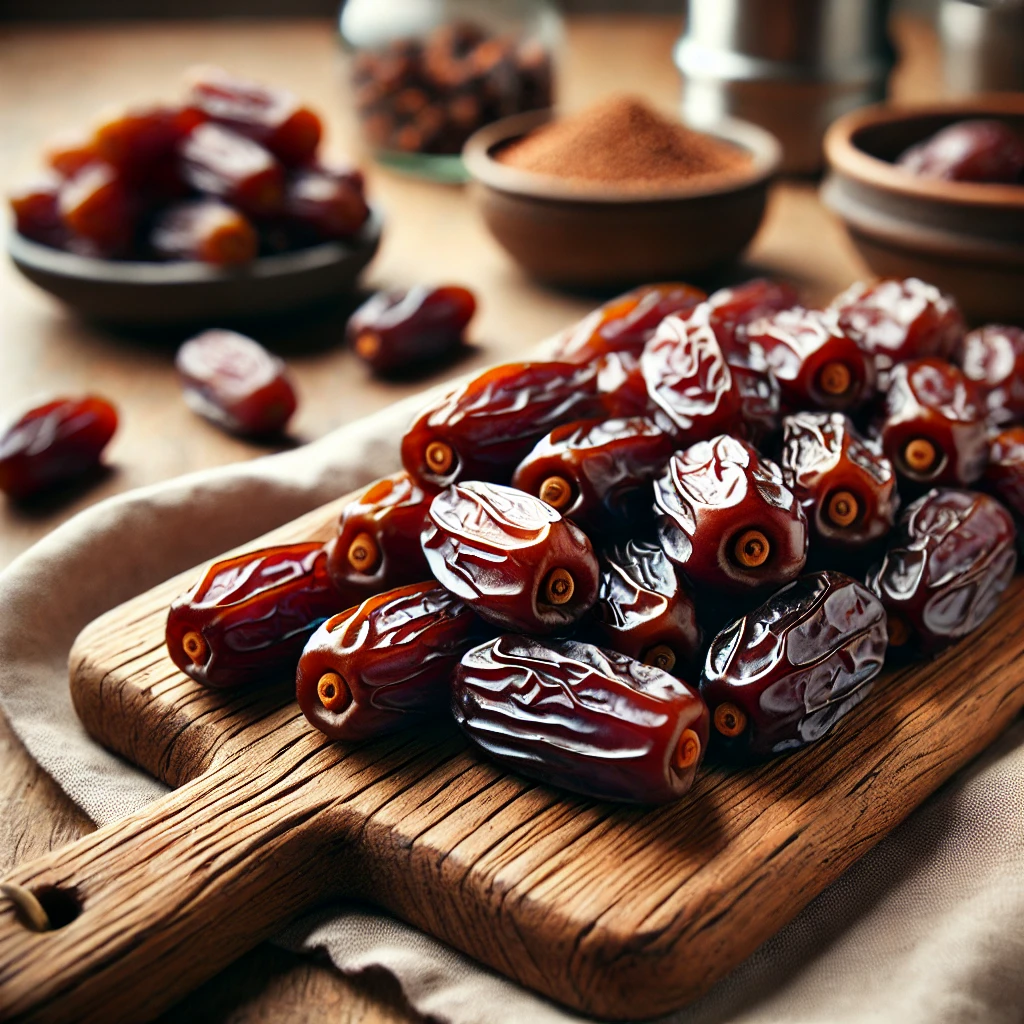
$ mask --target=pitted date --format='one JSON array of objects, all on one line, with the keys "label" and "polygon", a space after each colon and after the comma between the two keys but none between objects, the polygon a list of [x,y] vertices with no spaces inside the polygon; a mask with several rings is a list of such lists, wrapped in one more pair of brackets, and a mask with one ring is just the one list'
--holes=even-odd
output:
[{"label": "pitted date", "polygon": [[916,484],[947,484],[960,486],[972,483],[982,475],[987,457],[986,429],[984,403],[973,382],[969,381],[957,367],[938,359],[929,358],[909,361],[893,368],[880,433],[883,449],[899,473]]},{"label": "pitted date", "polygon": [[406,584],[429,580],[431,576],[420,542],[420,534],[427,520],[428,509],[435,492],[424,489],[404,471],[374,482],[343,509],[339,519],[337,535],[328,546],[328,571],[335,586],[340,592],[356,599]]},{"label": "pitted date", "polygon": [[649,484],[661,471],[675,448],[673,439],[647,418],[615,420],[587,420],[558,427],[539,442],[517,468],[512,479],[513,486],[539,497],[584,529],[616,529],[635,524],[650,508]]},{"label": "pitted date", "polygon": [[875,374],[873,361],[854,341],[839,330],[837,314],[833,311],[794,307],[755,321],[746,328],[747,346],[759,346],[765,354],[768,368],[779,385],[783,404],[790,409],[812,408],[850,410],[865,401],[874,394]]},{"label": "pitted date", "polygon": [[428,564],[437,581],[467,602],[485,620],[500,627],[546,634],[572,625],[596,602],[599,574],[596,554],[584,533],[544,501],[514,488],[480,482],[470,482],[448,488],[433,499],[421,540]]},{"label": "pitted date", "polygon": [[330,738],[353,741],[372,738],[421,723],[428,716],[444,712],[450,702],[450,678],[463,653],[481,638],[480,621],[463,601],[433,582],[416,584],[384,592],[328,619],[309,639],[297,664],[296,697],[306,720]]},{"label": "pitted date", "polygon": [[967,333],[956,358],[965,376],[977,385],[985,398],[987,415],[991,424],[1002,425],[1024,419],[1024,328],[992,324]]},{"label": "pitted date", "polygon": [[804,412],[784,418],[781,466],[784,480],[802,506],[814,535],[827,542],[845,546],[862,547],[887,535],[894,523],[899,501],[892,464],[874,444],[860,437],[847,417],[840,413]]},{"label": "pitted date", "polygon": [[665,473],[655,482],[655,508],[659,518],[659,540],[668,557],[697,586],[739,593],[754,587],[779,585],[797,577],[805,565],[807,545],[807,520],[794,494],[785,486],[780,468],[760,456],[751,446],[726,434],[700,443],[672,456]]},{"label": "pitted date", "polygon": [[1024,518],[1024,426],[1017,425],[1005,429],[990,439],[989,459],[984,478],[986,484],[1012,511],[1019,520]]},{"label": "pitted date", "polygon": [[694,600],[660,546],[644,541],[631,540],[606,550],[600,555],[601,583],[594,616],[607,646],[620,653],[668,672],[678,673],[693,661],[701,647],[701,631],[697,621]]},{"label": "pitted date", "polygon": [[778,591],[761,606],[728,626],[712,641],[699,687],[709,709],[715,738],[726,751],[742,755],[766,756],[794,750],[820,739],[867,695],[883,664],[887,644],[885,611],[877,597],[856,581],[835,571],[808,574]]},{"label": "pitted date", "polygon": [[688,284],[674,282],[642,286],[612,300],[595,310],[576,325],[563,333],[550,347],[548,358],[569,362],[582,363],[615,352],[627,351],[638,355],[664,318],[670,315],[684,315],[706,298],[706,293]]},{"label": "pitted date", "polygon": [[455,672],[452,691],[452,711],[466,735],[497,761],[526,776],[595,798],[646,804],[676,800],[690,788],[708,740],[708,712],[697,694],[679,678],[614,652],[574,641],[541,641],[526,636],[506,635],[468,651]]},{"label": "pitted date", "polygon": [[979,627],[994,611],[1013,574],[1016,565],[1015,528],[1011,515],[996,499],[981,493],[935,488],[905,509],[881,564],[868,575],[868,586],[883,602],[889,618],[889,642],[892,647],[935,653]]},{"label": "pitted date", "polygon": [[527,455],[537,441],[557,425],[601,414],[601,406],[597,396],[597,370],[593,364],[582,366],[560,362],[526,362],[493,367],[432,404],[417,417],[402,439],[401,454],[405,469],[423,485],[442,487],[466,479],[507,483],[515,467]]},{"label": "pitted date", "polygon": [[741,412],[740,394],[713,330],[706,324],[690,324],[677,316],[664,319],[654,336],[645,346],[641,360],[641,368],[649,395],[661,413],[657,421],[671,431],[681,443],[691,444],[737,427]]},{"label": "pitted date", "polygon": [[172,661],[196,682],[215,688],[264,683],[292,674],[306,640],[325,619],[337,612],[344,602],[332,586],[326,568],[326,554],[319,543],[303,543],[261,549],[211,564],[194,586],[172,604],[167,620],[166,645]]}]

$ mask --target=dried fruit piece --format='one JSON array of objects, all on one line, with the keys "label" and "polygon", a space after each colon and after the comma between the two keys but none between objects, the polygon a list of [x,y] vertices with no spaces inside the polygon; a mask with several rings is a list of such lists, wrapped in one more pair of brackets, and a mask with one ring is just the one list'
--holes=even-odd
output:
[{"label": "dried fruit piece", "polygon": [[227,430],[244,435],[263,436],[281,432],[296,409],[297,401],[283,362],[250,338],[232,331],[208,330],[185,342],[177,352],[176,366],[181,377],[186,401],[195,412]]},{"label": "dried fruit piece", "polygon": [[1024,519],[1024,425],[1008,427],[990,439],[989,458],[984,477],[986,483],[1019,519]]},{"label": "dried fruit piece", "polygon": [[1000,425],[1024,419],[1024,328],[993,324],[968,332],[957,354],[957,361],[965,376],[977,385],[985,398],[988,419],[992,423]]},{"label": "dried fruit piece", "polygon": [[462,655],[479,639],[481,623],[465,603],[432,581],[386,591],[328,619],[308,640],[297,665],[296,694],[300,709],[311,724],[332,739],[353,741],[373,738],[422,723],[428,716],[444,712],[451,702],[450,678]]},{"label": "dried fruit piece", "polygon": [[101,397],[90,396],[81,399],[61,398],[31,409],[12,424],[0,438],[0,490],[16,500],[30,497],[52,486],[77,479],[99,465],[101,453],[116,431],[118,419],[115,407]]},{"label": "dried fruit piece", "polygon": [[315,241],[347,239],[358,233],[369,217],[369,208],[365,200],[360,176],[349,173],[339,175],[320,169],[301,169],[290,174],[285,185],[283,217],[292,225],[304,230]]},{"label": "dried fruit piece", "polygon": [[94,131],[91,143],[98,159],[118,169],[123,179],[156,194],[181,194],[181,180],[177,177],[175,154],[178,146],[204,118],[195,108],[157,107],[120,112],[101,118]]},{"label": "dried fruit piece", "polygon": [[110,164],[93,164],[61,187],[58,204],[62,221],[70,231],[98,247],[106,255],[121,255],[130,244],[137,220],[137,205],[117,171]]},{"label": "dried fruit piece", "polygon": [[764,756],[794,750],[818,740],[867,695],[883,664],[887,641],[885,611],[877,597],[855,580],[834,571],[808,574],[778,591],[758,608],[729,625],[711,643],[699,689],[708,706],[717,738],[725,750],[735,753]]},{"label": "dried fruit piece", "polygon": [[452,710],[466,735],[499,762],[526,776],[596,798],[639,803],[658,803],[677,799],[690,789],[707,743],[709,727],[706,707],[693,690],[677,677],[614,652],[571,640],[543,641],[523,636],[507,635],[470,650],[456,670],[452,690]]},{"label": "dried fruit piece", "polygon": [[870,573],[866,584],[882,600],[889,618],[890,645],[934,653],[978,628],[994,611],[1013,574],[1016,563],[1015,526],[1009,512],[994,498],[979,493],[935,488],[906,508],[899,522],[882,563]]},{"label": "dried fruit piece", "polygon": [[197,260],[219,266],[241,265],[249,262],[257,255],[258,239],[255,229],[245,216],[235,209],[217,201],[197,200],[169,206],[158,215],[150,235],[150,243],[153,250],[164,259]]},{"label": "dried fruit piece", "polygon": [[783,481],[781,470],[746,443],[723,434],[673,455],[663,476],[655,482],[655,507],[659,517],[659,538],[667,555],[695,585],[739,593],[753,587],[780,585],[798,576],[806,562],[807,522],[799,503]]},{"label": "dried fruit piece", "polygon": [[573,624],[595,603],[599,576],[596,554],[584,533],[542,500],[513,488],[480,482],[470,482],[448,488],[433,499],[421,540],[429,567],[439,582],[471,605],[483,619],[503,628],[546,634]]},{"label": "dried fruit piece", "polygon": [[67,231],[60,216],[59,199],[61,184],[60,179],[50,175],[39,178],[9,193],[8,197],[17,231],[25,238],[54,247],[62,247]]},{"label": "dried fruit piece", "polygon": [[1001,121],[985,119],[968,119],[952,124],[902,153],[896,161],[896,165],[920,177],[952,181],[999,183],[1017,183],[1024,175],[1024,139]]},{"label": "dried fruit piece", "polygon": [[166,628],[166,645],[172,661],[185,673],[203,685],[217,688],[279,681],[292,676],[304,644],[320,623],[338,611],[343,601],[331,585],[326,568],[326,555],[319,543],[303,543],[268,548],[228,558],[211,565],[193,587],[171,605]]}]

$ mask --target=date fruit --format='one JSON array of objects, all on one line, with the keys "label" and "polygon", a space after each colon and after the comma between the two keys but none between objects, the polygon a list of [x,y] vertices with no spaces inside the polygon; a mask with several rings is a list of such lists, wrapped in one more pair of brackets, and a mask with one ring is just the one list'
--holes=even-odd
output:
[{"label": "date fruit", "polygon": [[514,488],[481,482],[470,482],[450,487],[433,498],[421,539],[428,565],[438,581],[473,607],[480,617],[499,627],[535,633],[549,633],[568,627],[581,618],[596,601],[599,579],[598,563],[593,548],[583,532],[544,501]]},{"label": "date fruit", "polygon": [[957,355],[957,361],[967,379],[975,383],[984,395],[988,419],[992,424],[1001,425],[1024,419],[1024,328],[993,324],[968,332]]},{"label": "date fruit", "polygon": [[25,238],[58,248],[63,247],[66,231],[60,214],[59,201],[61,182],[55,175],[45,175],[9,193],[8,197],[14,218],[15,228]]},{"label": "date fruit", "polygon": [[708,299],[705,307],[695,312],[700,319],[709,323],[728,358],[737,350],[743,351],[746,347],[746,327],[755,321],[778,312],[799,306],[798,292],[788,283],[762,278],[755,278],[740,285],[715,291]]},{"label": "date fruit", "polygon": [[921,143],[911,147],[900,155],[896,162],[898,166],[920,177],[952,181],[999,183],[1016,183],[1024,179],[1024,139],[1006,124],[998,120],[970,119],[949,125]]},{"label": "date fruit", "polygon": [[441,488],[463,479],[507,482],[516,466],[545,434],[559,424],[599,415],[602,409],[597,394],[597,370],[593,363],[582,366],[560,362],[528,362],[507,364],[492,368],[432,403],[414,421],[402,439],[401,452],[404,468],[422,484]]},{"label": "date fruit", "polygon": [[112,256],[123,254],[130,244],[137,223],[137,205],[116,169],[108,164],[93,164],[62,185],[59,193],[58,206],[62,222],[75,235],[96,247],[99,255]]},{"label": "date fruit", "polygon": [[737,594],[760,586],[777,586],[798,577],[805,564],[807,548],[807,520],[793,492],[784,484],[780,467],[760,456],[751,446],[726,434],[673,455],[663,476],[655,482],[655,508],[659,518],[659,540],[668,557],[695,585]]},{"label": "date fruit", "polygon": [[28,498],[49,488],[81,477],[99,465],[101,453],[117,429],[118,417],[114,405],[96,395],[79,399],[61,398],[33,408],[18,419],[0,437],[0,490],[15,500]]},{"label": "date fruit", "polygon": [[1019,520],[1024,519],[1024,426],[1016,425],[1005,429],[990,439],[989,458],[984,477],[985,482],[1012,511]]},{"label": "date fruit", "polygon": [[464,345],[464,331],[475,313],[477,304],[474,294],[466,288],[451,285],[436,287],[419,286],[406,291],[380,291],[354,312],[347,325],[346,337],[356,354],[376,372],[385,374],[417,367],[452,354]]},{"label": "date fruit", "polygon": [[537,496],[586,530],[615,530],[632,525],[650,509],[650,482],[661,473],[675,446],[673,439],[647,418],[615,420],[587,420],[560,426],[539,441],[533,450],[519,465],[512,478],[513,486]]},{"label": "date fruit", "polygon": [[975,630],[993,613],[1016,567],[1015,528],[1011,515],[996,499],[984,494],[948,489],[934,489],[907,507],[901,517],[882,563],[870,573],[866,584],[880,597],[888,615],[889,644],[894,648],[914,648],[931,655]]},{"label": "date fruit", "polygon": [[623,544],[607,549],[600,556],[601,577],[599,595],[593,612],[607,646],[620,653],[668,672],[677,673],[694,660],[701,646],[701,631],[697,622],[694,601],[660,546],[644,541],[630,540]]},{"label": "date fruit", "polygon": [[251,222],[240,212],[217,201],[200,200],[185,202],[167,207],[157,217],[150,235],[150,244],[155,253],[163,259],[197,260],[219,266],[239,265],[249,262],[256,256],[258,248],[258,236]]},{"label": "date fruit", "polygon": [[185,342],[177,352],[176,365],[181,378],[186,402],[195,412],[228,431],[247,436],[268,436],[282,431],[297,407],[297,399],[283,362],[247,336],[224,330],[208,330]]},{"label": "date fruit", "polygon": [[328,546],[328,569],[335,586],[341,593],[365,596],[402,585],[430,579],[431,574],[420,544],[420,537],[434,493],[423,489],[404,471],[374,482],[342,510],[335,539]]},{"label": "date fruit", "polygon": [[319,543],[301,543],[267,548],[225,559],[211,565],[193,587],[171,605],[166,628],[166,643],[171,659],[184,673],[205,686],[217,688],[276,681],[292,675],[307,638],[329,617],[337,613],[343,601],[331,585],[326,566],[326,554]]},{"label": "date fruit", "polygon": [[480,639],[480,621],[462,600],[432,581],[386,591],[328,619],[309,639],[299,660],[296,678],[296,695],[301,711],[312,725],[331,739],[353,741],[369,739],[420,724],[429,716],[444,712],[451,701],[450,679],[463,654]]},{"label": "date fruit", "polygon": [[887,643],[885,610],[876,596],[856,581],[833,570],[805,575],[782,589],[757,608],[725,628],[711,643],[699,689],[709,708],[715,739],[727,752],[744,756],[766,756],[794,750],[817,741],[868,694],[882,666]]},{"label": "date fruit", "polygon": [[886,536],[893,526],[899,501],[892,464],[875,445],[860,437],[847,417],[840,413],[802,412],[784,418],[781,463],[783,478],[803,508],[814,535],[826,542],[851,547],[861,547]]},{"label": "date fruit", "polygon": [[961,486],[973,483],[982,475],[987,457],[985,406],[977,387],[955,366],[934,357],[902,363],[893,368],[880,433],[883,449],[899,473],[916,484],[947,484]]},{"label": "date fruit", "polygon": [[468,738],[503,765],[530,778],[599,799],[649,804],[676,800],[690,789],[708,741],[708,711],[696,693],[683,681],[663,671],[614,652],[570,640],[542,641],[526,636],[506,635],[468,651],[456,671],[451,694],[454,716]]}]

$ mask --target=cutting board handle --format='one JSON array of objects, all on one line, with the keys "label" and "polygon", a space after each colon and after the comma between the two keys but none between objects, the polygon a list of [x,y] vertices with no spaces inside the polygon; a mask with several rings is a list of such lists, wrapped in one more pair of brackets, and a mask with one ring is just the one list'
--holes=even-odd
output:
[{"label": "cutting board handle", "polygon": [[[149,1020],[315,902],[343,895],[344,823],[333,800],[312,783],[322,769],[315,746],[298,744],[268,763],[240,767],[235,758],[146,807],[143,811],[18,868],[6,880],[15,896],[26,890],[40,903],[53,927],[39,932],[31,922],[32,898],[21,908],[8,895],[0,895],[0,1020],[22,1022],[103,1022]],[[327,862],[333,867],[328,878],[317,866]]]}]

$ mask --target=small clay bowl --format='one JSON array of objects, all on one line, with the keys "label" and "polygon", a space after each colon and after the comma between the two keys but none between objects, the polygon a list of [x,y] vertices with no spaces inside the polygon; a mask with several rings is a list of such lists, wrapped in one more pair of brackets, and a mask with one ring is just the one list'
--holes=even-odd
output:
[{"label": "small clay bowl", "polygon": [[906,149],[954,122],[970,118],[999,119],[1024,135],[1024,94],[1003,94],[911,108],[881,105],[860,109],[837,120],[826,133],[825,152],[831,170],[821,188],[821,200],[842,218],[851,238],[872,270],[881,276],[920,277],[954,294],[972,321],[1024,322],[1024,185],[969,183],[923,179],[902,170],[892,162]]},{"label": "small clay bowl", "polygon": [[376,210],[352,242],[331,242],[288,253],[261,257],[242,267],[224,270],[194,261],[167,262],[119,261],[84,257],[35,243],[12,231],[8,237],[8,253],[20,273],[85,317],[119,327],[148,328],[190,324],[221,324],[297,311],[332,299],[351,291],[359,274],[377,251],[383,224]]},{"label": "small clay bowl", "polygon": [[626,190],[525,171],[499,162],[494,156],[501,148],[552,119],[553,110],[516,115],[488,125],[469,138],[462,156],[472,179],[471,192],[492,234],[522,268],[546,283],[572,287],[605,287],[684,277],[717,268],[736,258],[751,241],[763,219],[768,186],[781,161],[781,148],[773,136],[756,125],[729,119],[700,129],[738,146],[753,155],[750,167],[720,179],[707,179],[655,191]]}]

